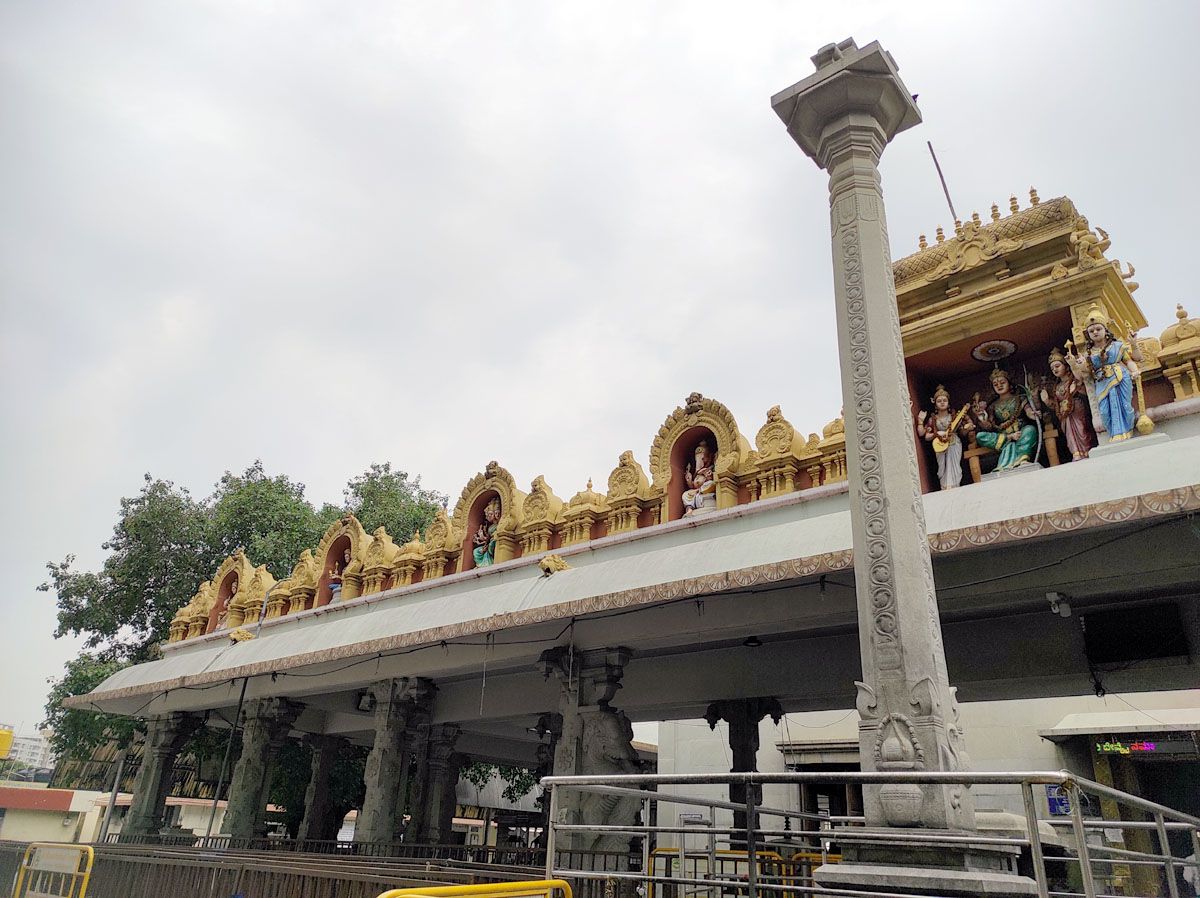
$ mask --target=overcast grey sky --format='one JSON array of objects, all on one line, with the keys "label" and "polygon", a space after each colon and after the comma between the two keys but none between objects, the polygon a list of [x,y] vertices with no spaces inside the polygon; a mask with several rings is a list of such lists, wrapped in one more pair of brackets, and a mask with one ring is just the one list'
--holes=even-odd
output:
[{"label": "overcast grey sky", "polygon": [[893,54],[926,119],[888,148],[882,168],[895,258],[950,221],[924,142],[934,141],[960,211],[987,210],[1035,184],[1043,198],[1066,194],[1114,238],[1110,255],[1133,261],[1153,333],[1170,323],[1178,300],[1200,315],[1186,242],[1196,216],[1200,3],[942,3],[455,3],[7,2],[0,6],[0,357],[4,430],[0,720],[31,728],[40,719],[46,686],[76,646],[53,639],[53,598],[35,591],[47,562],[74,552],[85,569],[98,566],[119,505],[149,471],[206,495],[224,469],[240,470],[257,458],[307,484],[312,501],[338,500],[345,481],[374,461],[389,461],[452,496],[493,457],[525,486],[539,473],[566,499],[593,478],[601,487],[625,448],[644,463],[660,422],[693,389],[727,403],[750,440],[774,403],[801,429],[817,430],[839,412],[825,178],[784,133],[768,97],[812,72],[809,56],[828,41],[879,39]]}]

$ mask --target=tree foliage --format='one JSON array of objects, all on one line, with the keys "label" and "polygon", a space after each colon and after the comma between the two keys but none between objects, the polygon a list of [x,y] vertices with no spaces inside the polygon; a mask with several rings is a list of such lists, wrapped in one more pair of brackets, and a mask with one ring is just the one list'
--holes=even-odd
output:
[{"label": "tree foliage", "polygon": [[432,520],[438,508],[445,508],[447,500],[444,495],[420,487],[420,477],[410,481],[407,472],[392,470],[390,463],[371,465],[369,469],[349,482],[344,493],[346,510],[355,514],[365,529],[370,533],[382,525],[397,544],[409,540],[417,530],[424,530]]},{"label": "tree foliage", "polygon": [[538,782],[537,774],[529,768],[517,766],[502,766],[476,761],[464,767],[460,775],[481,791],[494,777],[498,776],[506,783],[501,795],[505,800],[514,803],[531,792]]},{"label": "tree foliage", "polygon": [[408,539],[416,528],[426,525],[447,499],[387,464],[373,465],[346,485],[344,506],[314,507],[305,497],[305,486],[283,474],[269,475],[258,460],[241,474],[224,473],[211,496],[199,501],[172,482],[147,476],[138,496],[122,499],[112,537],[102,545],[108,554],[98,572],[75,570],[73,556],[47,566],[49,577],[38,589],[54,594],[58,610],[57,636],[82,635],[86,652],[68,664],[63,677],[54,681],[46,708],[47,724],[54,727],[57,755],[85,760],[105,737],[127,735],[129,720],[94,712],[64,709],[61,702],[69,696],[85,694],[121,667],[153,658],[169,631],[170,621],[226,556],[243,547],[254,564],[265,564],[277,580],[287,576],[302,550],[316,545],[327,527],[348,510],[356,514],[368,529],[384,525],[396,540]]},{"label": "tree foliage", "polygon": [[121,661],[101,660],[93,654],[84,653],[67,662],[63,678],[53,682],[46,706],[47,718],[43,725],[51,729],[50,743],[56,756],[86,759],[97,748],[111,739],[126,745],[140,726],[135,718],[118,717],[100,712],[81,710],[69,710],[62,707],[62,702],[66,697],[87,693],[127,664]]},{"label": "tree foliage", "polygon": [[166,635],[173,613],[192,596],[201,581],[211,573],[214,558],[208,508],[169,481],[147,478],[139,495],[121,500],[119,515],[111,538],[101,546],[109,553],[98,573],[73,571],[74,556],[68,555],[63,562],[47,564],[50,579],[38,588],[56,593],[59,622],[54,636],[82,635],[98,661],[139,662],[151,656],[153,647]]}]

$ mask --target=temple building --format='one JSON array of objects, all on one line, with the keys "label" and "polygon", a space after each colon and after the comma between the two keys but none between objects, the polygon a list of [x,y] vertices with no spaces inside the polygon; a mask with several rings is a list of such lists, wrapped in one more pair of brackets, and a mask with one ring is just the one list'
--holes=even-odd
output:
[{"label": "temple building", "polygon": [[[278,582],[244,552],[228,557],[175,616],[160,659],[121,670],[76,704],[150,718],[149,744],[124,832],[152,833],[161,826],[175,752],[207,711],[245,721],[223,831],[240,838],[262,833],[272,752],[284,740],[315,735],[314,784],[338,746],[369,746],[366,799],[354,836],[359,841],[391,842],[411,816],[406,840],[449,839],[459,770],[467,758],[563,773],[634,773],[647,759],[632,744],[631,721],[721,721],[736,758],[759,747],[766,766],[846,765],[855,733],[859,657],[844,422],[789,422],[785,395],[763,397],[764,416],[745,430],[718,400],[694,392],[666,415],[645,456],[615,446],[608,482],[557,493],[540,475],[525,488],[494,460],[467,481],[454,507],[403,544],[347,515]],[[958,687],[968,750],[991,718],[1034,701],[1036,722],[1014,758],[984,751],[985,765],[1065,766],[1136,792],[1138,772],[1113,744],[1147,740],[1169,746],[1175,780],[1200,793],[1196,742],[1200,647],[1200,539],[1192,519],[1200,505],[1200,323],[1181,306],[1162,334],[1148,335],[1132,266],[1109,257],[1110,238],[1065,197],[1043,200],[1033,190],[1023,209],[1016,197],[927,240],[893,266],[911,414],[950,679]],[[676,772],[728,764],[725,754],[686,752],[683,731],[666,724],[659,765]],[[1157,729],[1138,716],[1106,717],[1095,696],[1144,694]],[[326,832],[319,788],[312,788],[304,832]],[[793,806],[832,805],[815,792],[776,798]],[[630,821],[637,810],[615,800],[602,809],[614,821]],[[1012,811],[1014,796],[996,793],[979,806]],[[780,738],[775,716],[805,735]],[[621,850],[620,836],[585,846]],[[832,806],[854,806],[845,793]]]}]

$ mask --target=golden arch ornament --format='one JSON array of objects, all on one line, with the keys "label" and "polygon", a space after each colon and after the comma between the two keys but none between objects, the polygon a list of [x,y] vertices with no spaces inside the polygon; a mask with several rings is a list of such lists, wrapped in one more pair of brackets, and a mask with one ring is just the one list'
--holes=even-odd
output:
[{"label": "golden arch ornament", "polygon": [[361,595],[363,560],[372,539],[355,516],[348,513],[327,529],[313,556],[318,568],[318,578],[312,607],[327,604],[332,598],[331,582],[336,582],[336,560],[329,557],[334,546],[345,536],[351,556],[341,573],[341,600],[347,600]]},{"label": "golden arch ornament", "polygon": [[699,428],[707,429],[715,438],[715,475],[717,482],[717,508],[727,508],[738,504],[739,478],[750,461],[751,448],[748,441],[740,432],[732,413],[721,403],[695,392],[687,397],[682,406],[676,408],[660,428],[650,449],[650,473],[653,489],[661,499],[660,521],[669,520],[669,504],[672,493],[677,491],[678,484],[671,484],[674,473],[672,460],[676,444],[682,436]]},{"label": "golden arch ornament", "polygon": [[479,524],[480,509],[476,507],[481,497],[492,492],[499,496],[501,503],[501,517],[494,535],[496,544],[494,561],[499,563],[516,557],[519,544],[519,531],[523,522],[526,494],[518,489],[512,475],[495,461],[490,461],[483,472],[475,475],[465,486],[455,507],[451,520],[451,531],[460,535],[463,551],[460,570],[465,570],[474,565],[469,560],[468,542]]}]

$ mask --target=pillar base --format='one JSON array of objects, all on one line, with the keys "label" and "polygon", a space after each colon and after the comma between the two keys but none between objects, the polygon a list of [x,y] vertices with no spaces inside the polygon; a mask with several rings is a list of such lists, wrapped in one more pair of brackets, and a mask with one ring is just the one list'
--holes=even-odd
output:
[{"label": "pillar base", "polygon": [[838,835],[836,842],[842,848],[843,860],[838,864],[824,864],[814,872],[814,878],[819,885],[832,889],[852,889],[920,895],[958,896],[973,898],[980,896],[1020,896],[1037,894],[1036,881],[1016,872],[1020,849],[1016,846],[1001,846],[986,844],[903,843],[878,841],[874,838],[855,839],[856,835],[880,837],[891,832],[908,840],[917,834],[962,836],[962,831],[868,828]]}]

